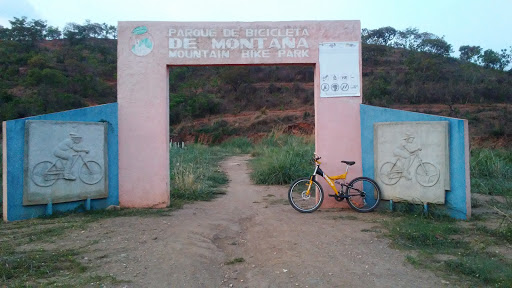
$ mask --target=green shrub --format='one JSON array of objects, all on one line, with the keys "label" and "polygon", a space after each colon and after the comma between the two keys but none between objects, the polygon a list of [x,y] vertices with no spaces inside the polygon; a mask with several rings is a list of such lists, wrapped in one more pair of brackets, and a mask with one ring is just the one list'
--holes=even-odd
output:
[{"label": "green shrub", "polygon": [[487,255],[475,254],[477,255],[467,255],[463,257],[445,262],[445,266],[450,270],[474,278],[476,278],[486,284],[490,284],[495,287],[512,287],[512,270],[510,270],[510,265],[498,258]]},{"label": "green shrub", "polygon": [[227,137],[233,135],[237,133],[238,129],[231,127],[227,121],[223,120],[217,120],[211,125],[204,126],[196,130],[198,133],[203,134],[209,135],[211,142],[207,143],[218,144]]},{"label": "green shrub", "polygon": [[491,195],[512,196],[512,151],[491,149],[472,149],[471,154],[470,167],[472,192]]},{"label": "green shrub", "polygon": [[229,151],[236,154],[247,154],[251,152],[254,146],[252,142],[249,138],[245,137],[235,137],[227,140],[222,143],[221,143],[220,147]]},{"label": "green shrub", "polygon": [[251,174],[251,178],[255,184],[278,185],[289,184],[298,178],[307,176],[311,174],[313,167],[310,161],[314,151],[314,143],[309,139],[303,137],[299,137],[291,135],[277,135],[274,133],[263,139],[255,148],[253,155],[257,157],[251,161],[251,166],[253,170]]},{"label": "green shrub", "polygon": [[179,148],[174,148],[170,150],[170,189],[171,199],[192,201],[203,200],[210,200],[223,191],[219,189],[220,186],[226,184],[228,180],[227,176],[219,169],[218,164],[224,157],[228,155],[225,151],[218,147],[209,147],[198,144],[192,144],[183,149]]},{"label": "green shrub", "polygon": [[461,232],[455,221],[450,219],[436,220],[421,216],[409,216],[406,218],[401,218],[390,222],[388,227],[390,236],[397,243],[401,244],[401,246],[413,249],[421,249],[438,253],[445,250],[466,248],[467,244],[457,239],[454,239],[450,236]]},{"label": "green shrub", "polygon": [[[3,191],[3,153],[2,147],[0,144],[0,191]],[[0,221],[2,221],[3,213],[3,197],[0,197]]]}]

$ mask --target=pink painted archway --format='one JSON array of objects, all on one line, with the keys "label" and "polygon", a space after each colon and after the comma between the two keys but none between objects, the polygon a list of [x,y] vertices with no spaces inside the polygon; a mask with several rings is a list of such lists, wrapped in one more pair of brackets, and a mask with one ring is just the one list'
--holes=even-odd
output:
[{"label": "pink painted archway", "polygon": [[[316,152],[323,157],[323,169],[333,175],[340,171],[339,160],[353,160],[358,163],[351,169],[352,175],[362,175],[359,107],[362,93],[360,29],[360,21],[299,21],[291,22],[118,22],[118,76],[119,138],[119,204],[124,207],[164,207],[169,205],[169,116],[168,65],[226,65],[271,64],[315,64],[315,132]],[[319,48],[322,43],[337,43],[356,42],[358,48],[356,60],[359,64],[357,73],[358,85],[352,85],[358,90],[353,97],[321,97]],[[330,63],[328,56],[321,65],[341,68],[346,63]],[[324,208],[336,205],[329,196],[324,203]]]}]

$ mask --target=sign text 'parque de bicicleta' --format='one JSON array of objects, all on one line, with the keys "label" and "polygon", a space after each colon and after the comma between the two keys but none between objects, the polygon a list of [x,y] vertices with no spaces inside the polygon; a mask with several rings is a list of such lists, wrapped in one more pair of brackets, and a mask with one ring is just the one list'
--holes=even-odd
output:
[{"label": "sign text 'parque de bicicleta'", "polygon": [[299,27],[291,27],[287,28],[220,28],[212,29],[206,28],[202,29],[196,28],[169,28],[169,58],[228,58],[232,57],[251,58],[268,58],[272,57],[285,58],[297,58],[310,57],[309,52],[310,46],[308,42],[309,33],[307,28]]}]

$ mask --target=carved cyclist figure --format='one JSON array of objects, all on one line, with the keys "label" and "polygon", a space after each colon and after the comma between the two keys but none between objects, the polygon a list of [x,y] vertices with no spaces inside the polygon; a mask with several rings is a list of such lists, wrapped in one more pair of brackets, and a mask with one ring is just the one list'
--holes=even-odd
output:
[{"label": "carved cyclist figure", "polygon": [[83,148],[79,145],[82,141],[82,137],[75,133],[69,133],[70,137],[60,142],[55,148],[53,152],[54,156],[63,160],[65,164],[64,171],[64,179],[69,180],[76,180],[76,176],[72,175],[72,169],[74,162],[74,158],[78,155],[74,152],[82,152],[89,153],[89,150]]},{"label": "carved cyclist figure", "polygon": [[406,133],[402,143],[393,151],[394,156],[399,157],[404,165],[402,165],[404,172],[405,172],[403,176],[408,180],[412,179],[410,174],[409,169],[412,164],[412,159],[413,159],[412,155],[416,152],[422,150],[417,144],[413,143],[415,138],[411,133]]}]

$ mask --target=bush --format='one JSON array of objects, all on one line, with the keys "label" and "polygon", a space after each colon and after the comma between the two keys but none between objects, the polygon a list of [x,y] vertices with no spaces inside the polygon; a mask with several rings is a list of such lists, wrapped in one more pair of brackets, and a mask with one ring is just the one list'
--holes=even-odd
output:
[{"label": "bush", "polygon": [[219,169],[218,164],[228,154],[218,147],[209,147],[197,144],[192,144],[183,149],[175,148],[170,150],[170,162],[171,166],[170,177],[170,189],[171,199],[192,201],[213,199],[218,194],[223,192],[218,188],[228,182],[227,176]]},{"label": "bush", "polygon": [[471,184],[473,192],[491,195],[512,196],[512,151],[488,149],[473,149],[471,152],[470,166],[471,176]]},{"label": "bush", "polygon": [[231,138],[221,144],[220,147],[232,153],[239,154],[247,154],[251,152],[254,146],[252,142],[249,138],[243,137],[234,137],[236,138]]},{"label": "bush", "polygon": [[312,171],[312,166],[309,160],[313,154],[314,150],[314,143],[311,139],[290,135],[277,135],[273,132],[271,135],[263,139],[255,148],[253,155],[257,157],[251,161],[251,165],[252,169],[251,178],[255,184],[276,185],[280,185],[289,184],[298,178],[308,176]]}]

